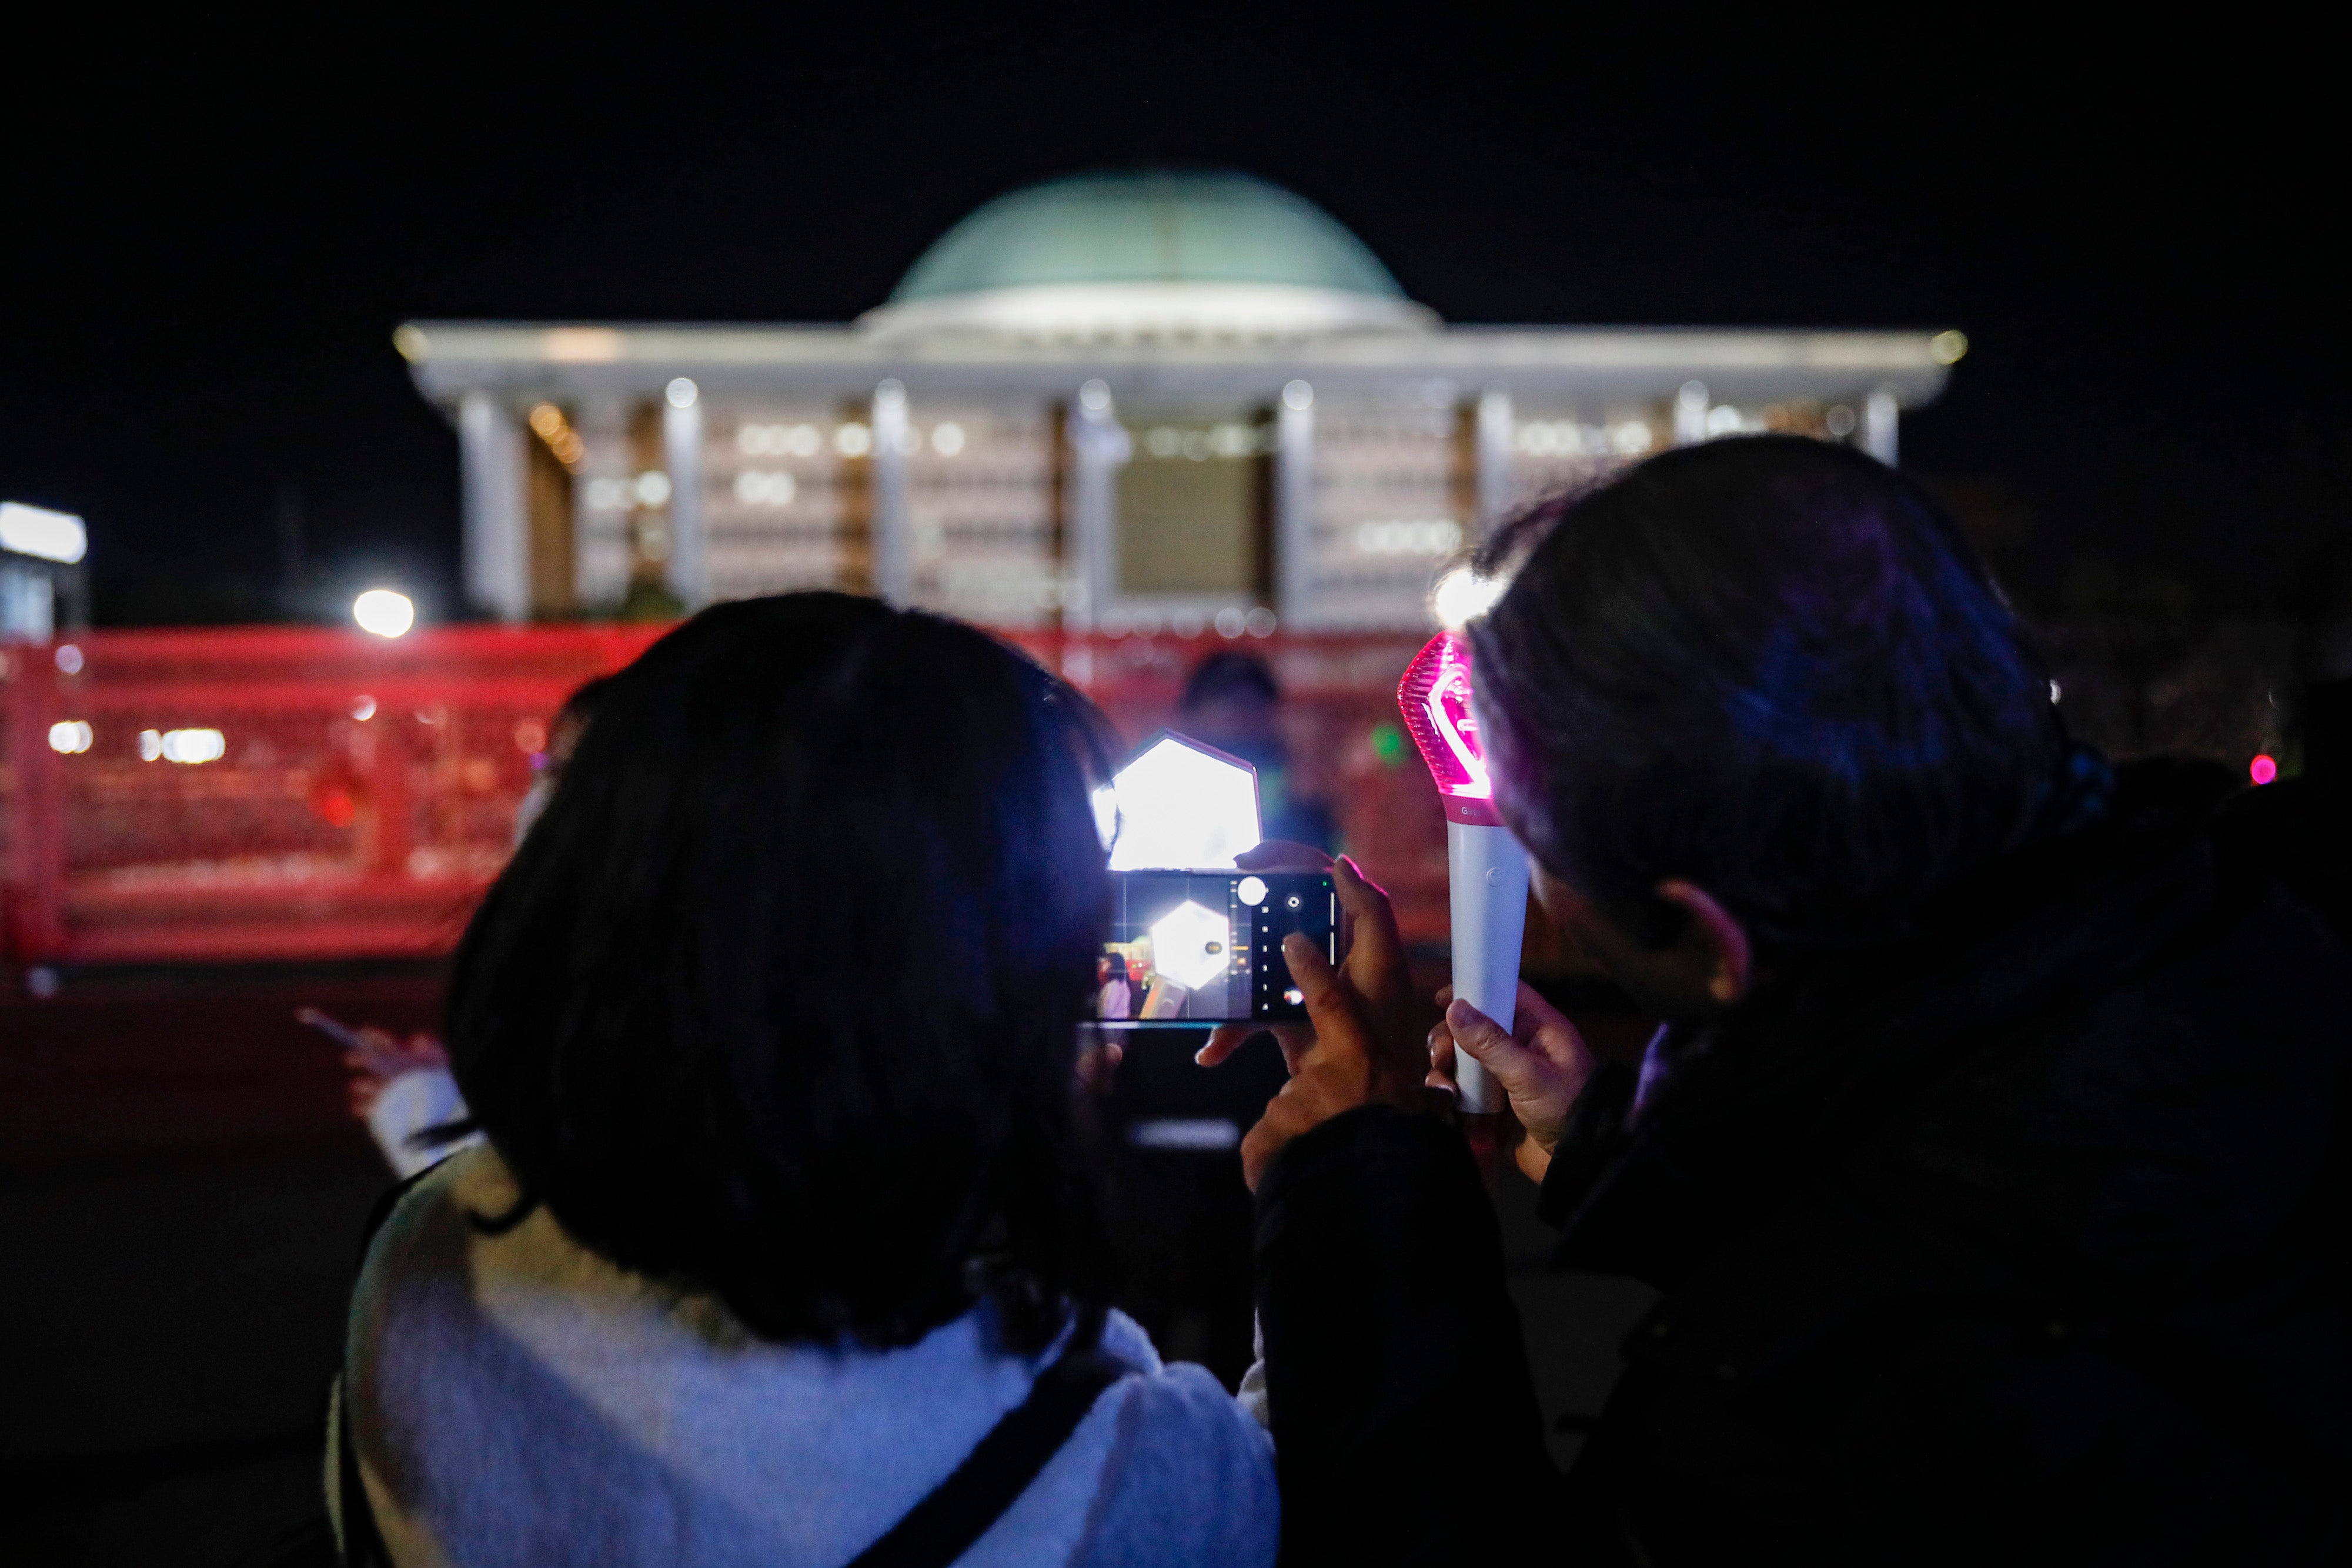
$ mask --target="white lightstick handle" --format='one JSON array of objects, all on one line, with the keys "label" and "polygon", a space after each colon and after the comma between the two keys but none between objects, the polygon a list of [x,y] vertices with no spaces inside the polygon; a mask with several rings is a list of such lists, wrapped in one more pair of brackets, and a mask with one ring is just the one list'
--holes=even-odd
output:
[{"label": "white lightstick handle", "polygon": [[[1504,827],[1447,822],[1451,904],[1453,981],[1454,993],[1508,1031],[1514,1021],[1528,882],[1526,851]],[[1486,1069],[1465,1052],[1455,1052],[1457,1108],[1465,1113],[1490,1113],[1506,1110],[1506,1095]]]}]

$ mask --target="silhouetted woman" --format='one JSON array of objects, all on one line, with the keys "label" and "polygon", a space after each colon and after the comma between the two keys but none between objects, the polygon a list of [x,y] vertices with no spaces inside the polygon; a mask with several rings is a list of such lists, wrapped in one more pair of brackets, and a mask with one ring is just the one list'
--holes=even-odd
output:
[{"label": "silhouetted woman", "polygon": [[1088,1013],[1110,903],[1087,788],[1099,764],[1085,701],[1021,655],[969,627],[840,595],[807,594],[716,607],[665,638],[612,682],[560,788],[472,923],[456,961],[447,1039],[456,1076],[488,1145],[452,1158],[409,1190],[373,1240],[351,1318],[341,1522],[359,1556],[377,1531],[392,1562],[808,1564],[1270,1562],[1277,1521],[1265,1434],[1201,1368],[1161,1365],[1141,1330],[1104,1305],[1104,1243],[1075,1104],[1076,1025]]}]

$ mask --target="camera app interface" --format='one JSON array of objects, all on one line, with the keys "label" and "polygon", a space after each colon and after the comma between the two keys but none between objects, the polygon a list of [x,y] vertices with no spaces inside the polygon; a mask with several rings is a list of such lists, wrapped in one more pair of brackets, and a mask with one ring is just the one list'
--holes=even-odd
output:
[{"label": "camera app interface", "polygon": [[1304,1019],[1305,1009],[1280,948],[1286,935],[1301,930],[1318,940],[1336,963],[1336,898],[1327,874],[1133,872],[1114,875],[1114,925],[1097,965],[1097,1019],[1109,1025]]}]

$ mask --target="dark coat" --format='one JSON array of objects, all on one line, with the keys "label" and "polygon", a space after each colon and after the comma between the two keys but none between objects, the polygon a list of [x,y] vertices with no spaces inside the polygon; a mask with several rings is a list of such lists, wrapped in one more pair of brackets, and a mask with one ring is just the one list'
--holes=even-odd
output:
[{"label": "dark coat", "polygon": [[1259,1301],[1291,1562],[1542,1561],[1610,1563],[2343,1563],[2352,1545],[2352,951],[2319,908],[2342,896],[2344,825],[2282,787],[2221,810],[2209,776],[2176,765],[2127,770],[2105,817],[1972,878],[1882,944],[1786,967],[1718,1030],[1657,1041],[1642,1076],[1612,1068],[1590,1089],[1542,1191],[1568,1267],[1638,1276],[1664,1293],[1624,1346],[1629,1368],[1570,1477],[1549,1470],[1494,1222],[1461,1141],[1435,1121],[1366,1108],[1294,1141],[1259,1191]]}]

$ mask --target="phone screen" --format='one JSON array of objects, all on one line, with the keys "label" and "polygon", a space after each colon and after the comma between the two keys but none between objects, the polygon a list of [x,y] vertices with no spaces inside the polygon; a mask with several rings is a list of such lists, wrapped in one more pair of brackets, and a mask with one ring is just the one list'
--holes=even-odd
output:
[{"label": "phone screen", "polygon": [[1114,873],[1114,915],[1111,933],[1097,961],[1096,1015],[1103,1027],[1128,1028],[1248,1020],[1302,1021],[1307,1014],[1280,947],[1287,934],[1299,930],[1323,944],[1328,957],[1338,963],[1336,896],[1329,875],[1321,873],[1138,871]]}]

